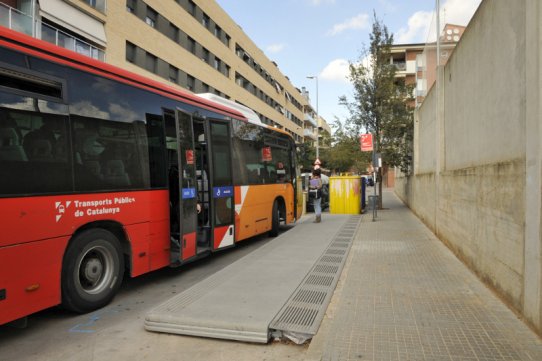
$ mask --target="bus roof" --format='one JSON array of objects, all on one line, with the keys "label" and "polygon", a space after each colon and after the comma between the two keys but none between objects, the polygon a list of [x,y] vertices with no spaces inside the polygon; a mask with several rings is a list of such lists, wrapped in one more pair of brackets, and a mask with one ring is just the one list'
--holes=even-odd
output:
[{"label": "bus roof", "polygon": [[264,127],[273,131],[279,132],[287,135],[291,137],[293,136],[286,131],[282,129],[263,123],[255,111],[243,105],[217,95],[212,93],[199,93],[195,95],[212,101],[216,103],[222,104],[228,107],[236,110],[243,114],[247,118],[248,122],[257,125]]},{"label": "bus roof", "polygon": [[105,63],[75,52],[9,29],[0,25],[0,45],[28,54],[36,56],[67,65],[89,72],[107,77],[167,96],[179,99],[187,103],[208,109],[224,115],[244,120],[248,120],[244,114],[238,110],[193,94],[131,72],[110,64]]},{"label": "bus roof", "polygon": [[261,126],[265,125],[261,121],[259,117],[256,112],[249,108],[243,105],[217,95],[212,93],[200,93],[195,95],[200,97],[223,105],[238,111],[246,117],[250,123],[256,124]]}]

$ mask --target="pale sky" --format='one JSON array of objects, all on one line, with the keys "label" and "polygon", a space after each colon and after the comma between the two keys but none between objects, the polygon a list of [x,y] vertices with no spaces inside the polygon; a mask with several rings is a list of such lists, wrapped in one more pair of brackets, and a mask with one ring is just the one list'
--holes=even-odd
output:
[{"label": "pale sky", "polygon": [[[346,109],[338,104],[338,98],[343,95],[351,98],[352,88],[346,78],[349,62],[356,62],[360,57],[362,50],[369,47],[369,39],[374,11],[392,33],[396,44],[413,43],[424,43],[428,37],[431,24],[434,28],[435,0],[277,0],[273,1],[251,0],[216,0],[219,4],[253,41],[271,60],[276,62],[284,75],[288,76],[294,86],[300,89],[305,86],[310,93],[312,106],[316,107],[316,81],[305,77],[318,75],[318,112],[331,125],[337,116],[342,122],[348,115]],[[449,23],[466,26],[482,0],[440,0],[441,8],[441,24]]]}]

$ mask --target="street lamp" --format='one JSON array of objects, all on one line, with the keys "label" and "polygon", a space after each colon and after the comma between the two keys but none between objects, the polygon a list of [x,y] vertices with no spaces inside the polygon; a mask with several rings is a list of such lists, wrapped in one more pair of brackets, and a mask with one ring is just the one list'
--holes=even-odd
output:
[{"label": "street lamp", "polygon": [[316,137],[317,135],[316,142],[316,158],[319,159],[319,128],[318,109],[318,76],[314,75],[315,76],[307,76],[308,79],[315,79],[316,83],[316,131]]}]

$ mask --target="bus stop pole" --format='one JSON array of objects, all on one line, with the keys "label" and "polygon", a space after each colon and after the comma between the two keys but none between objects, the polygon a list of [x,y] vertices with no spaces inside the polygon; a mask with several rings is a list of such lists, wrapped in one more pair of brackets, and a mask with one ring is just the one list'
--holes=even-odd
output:
[{"label": "bus stop pole", "polygon": [[374,193],[372,205],[373,211],[373,216],[372,220],[373,222],[376,220],[377,216],[377,184],[376,179],[377,181],[376,174],[378,173],[374,172],[373,171],[374,186]]},{"label": "bus stop pole", "polygon": [[380,153],[379,155],[373,147],[373,168],[374,190],[374,195],[372,200],[373,216],[372,221],[375,221],[377,217],[377,205],[378,201],[377,188],[377,171],[381,164],[380,157]]}]

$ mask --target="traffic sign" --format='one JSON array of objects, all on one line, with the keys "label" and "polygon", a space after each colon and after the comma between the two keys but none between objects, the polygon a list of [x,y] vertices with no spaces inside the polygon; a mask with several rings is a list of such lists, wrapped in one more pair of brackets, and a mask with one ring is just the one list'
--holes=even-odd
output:
[{"label": "traffic sign", "polygon": [[362,134],[360,137],[360,145],[361,151],[372,151],[373,149],[373,141],[372,134],[368,133],[369,134]]}]

